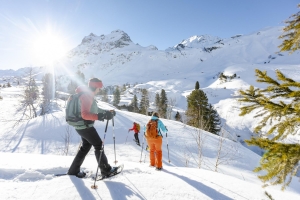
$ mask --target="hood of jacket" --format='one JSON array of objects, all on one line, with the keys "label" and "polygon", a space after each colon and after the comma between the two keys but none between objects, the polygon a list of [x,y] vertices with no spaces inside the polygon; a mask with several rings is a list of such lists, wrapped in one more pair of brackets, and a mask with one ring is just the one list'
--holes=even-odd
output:
[{"label": "hood of jacket", "polygon": [[154,116],[153,117],[152,115],[151,120],[155,120],[160,119],[158,117]]}]

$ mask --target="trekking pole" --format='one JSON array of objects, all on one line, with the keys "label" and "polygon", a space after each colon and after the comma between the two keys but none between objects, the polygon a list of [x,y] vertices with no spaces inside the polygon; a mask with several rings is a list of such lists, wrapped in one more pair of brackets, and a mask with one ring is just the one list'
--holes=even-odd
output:
[{"label": "trekking pole", "polygon": [[100,154],[99,159],[97,164],[96,177],[95,175],[94,185],[91,186],[92,189],[97,189],[98,187],[99,186],[95,185],[97,179],[99,167],[101,160],[102,154],[104,150],[104,145],[107,129],[109,120],[108,119],[106,124],[104,136],[102,143],[102,147],[100,151]]},{"label": "trekking pole", "polygon": [[166,126],[167,133],[166,131],[167,144],[168,155],[168,159],[169,163],[171,162],[169,156],[169,152],[168,139],[167,135],[168,131],[167,127]]},{"label": "trekking pole", "polygon": [[[144,134],[142,146],[140,160],[140,164],[142,161],[142,155],[144,143],[145,137],[145,131]],[[144,132],[145,130],[145,124],[144,126]]]},{"label": "trekking pole", "polygon": [[125,143],[126,144],[128,136],[130,131],[128,129],[128,132]]},{"label": "trekking pole", "polygon": [[146,156],[147,154],[145,153],[144,162],[145,164]]},{"label": "trekking pole", "polygon": [[114,144],[114,148],[115,162],[114,160],[115,166],[118,161],[116,159],[116,155],[115,142],[115,138],[114,125],[114,117],[112,118],[113,132],[113,138]]}]

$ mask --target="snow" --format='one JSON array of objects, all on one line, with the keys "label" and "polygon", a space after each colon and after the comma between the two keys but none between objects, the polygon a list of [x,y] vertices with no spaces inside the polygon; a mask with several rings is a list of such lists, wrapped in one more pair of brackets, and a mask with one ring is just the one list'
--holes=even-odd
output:
[{"label": "snow", "polygon": [[[248,147],[244,141],[254,135],[253,129],[260,120],[254,117],[254,113],[243,117],[239,117],[241,103],[237,101],[239,89],[246,89],[251,85],[262,88],[264,85],[255,81],[255,69],[265,70],[274,78],[276,69],[280,69],[285,75],[299,81],[299,53],[279,55],[277,47],[280,42],[277,38],[280,32],[278,27],[271,27],[251,34],[219,40],[220,38],[209,36],[194,36],[181,42],[186,47],[182,49],[170,48],[166,51],[155,50],[155,46],[142,47],[131,42],[128,35],[120,30],[114,31],[110,34],[98,36],[91,34],[84,38],[84,42],[70,52],[69,56],[60,61],[57,72],[61,77],[61,82],[66,83],[76,70],[80,69],[85,72],[86,79],[96,76],[103,80],[105,86],[130,83],[131,87],[122,94],[121,104],[129,104],[135,93],[140,98],[139,88],[146,88],[150,93],[151,102],[154,101],[155,94],[165,88],[168,99],[175,99],[172,116],[178,111],[184,113],[186,106],[186,97],[194,88],[195,82],[199,81],[201,89],[206,93],[210,103],[216,108],[222,119],[224,132],[222,137],[191,127],[171,119],[162,119],[170,132],[163,139],[163,171],[157,171],[149,166],[149,154],[133,142],[133,133],[128,131],[134,121],[139,123],[143,127],[151,117],[122,110],[116,110],[115,125],[110,122],[106,135],[104,132],[106,123],[96,121],[95,126],[101,138],[105,140],[105,151],[110,164],[114,167],[115,153],[118,164],[124,163],[124,171],[117,176],[95,183],[99,186],[97,190],[91,189],[92,179],[81,179],[71,176],[53,177],[54,173],[66,173],[80,144],[80,138],[74,129],[66,124],[64,115],[65,101],[57,99],[53,102],[52,113],[29,120],[22,117],[22,97],[24,77],[19,77],[27,70],[0,70],[0,85],[10,82],[13,87],[0,89],[0,94],[3,98],[0,102],[0,199],[223,199],[268,199],[265,190],[275,199],[299,199],[299,177],[294,177],[290,186],[283,192],[280,185],[263,188],[263,184],[252,170],[259,165],[261,150],[254,147]],[[82,165],[82,170],[96,172],[96,161],[92,149]],[[237,75],[238,77],[224,83],[217,78],[220,72],[227,76]],[[218,144],[223,141],[222,155],[226,155],[217,167]],[[115,109],[111,104],[103,102],[97,97],[99,106],[105,109]],[[194,136],[199,133],[202,139],[201,150],[197,147]],[[122,41],[124,35],[126,46],[114,49],[115,41]],[[221,47],[208,53],[202,49],[213,46]],[[64,140],[70,132],[70,144],[66,145]],[[114,152],[113,134],[115,134],[116,151]],[[146,145],[142,134],[139,134],[140,141]],[[44,72],[40,68],[38,81]],[[20,85],[15,84],[12,80],[20,80]],[[201,158],[197,157],[199,149],[202,153]],[[67,95],[61,90],[60,95]]]},{"label": "snow", "polygon": [[[260,157],[239,143],[224,139],[224,152],[229,150],[233,159],[224,165],[220,165],[215,173],[215,166],[219,136],[214,135],[203,131],[203,136],[205,140],[203,144],[203,159],[201,169],[197,167],[196,147],[193,135],[197,130],[174,120],[161,119],[169,130],[167,137],[163,137],[163,171],[157,171],[149,166],[149,154],[144,149],[141,156],[141,148],[133,142],[133,133],[128,131],[134,120],[143,126],[150,117],[117,109],[114,128],[110,122],[105,139],[105,151],[110,164],[114,166],[114,155],[113,134],[115,134],[116,154],[117,164],[124,163],[125,167],[122,173],[117,176],[96,183],[98,190],[91,189],[93,182],[90,178],[80,179],[72,176],[54,177],[54,173],[65,173],[70,165],[80,142],[80,139],[73,128],[71,128],[71,142],[68,155],[62,155],[65,146],[63,140],[67,125],[64,119],[64,102],[57,99],[58,108],[52,113],[22,122],[13,127],[14,122],[4,120],[13,119],[12,105],[17,103],[15,93],[22,91],[18,86],[0,90],[4,98],[1,102],[2,111],[0,132],[1,134],[0,151],[0,193],[1,199],[252,199],[266,199],[265,190],[276,199],[299,199],[299,181],[295,178],[289,188],[282,193],[279,186],[272,186],[262,189],[262,184],[258,179],[256,174],[252,172],[253,168],[258,165]],[[96,161],[92,149],[82,165],[82,170],[86,170],[96,172]],[[104,138],[105,123],[97,121],[95,126],[102,139]],[[99,106],[106,109],[115,109],[110,105],[100,101]],[[145,149],[145,142],[141,133],[139,137]],[[193,153],[189,159],[184,157],[188,152]],[[169,148],[169,159],[168,157],[167,143]]]}]

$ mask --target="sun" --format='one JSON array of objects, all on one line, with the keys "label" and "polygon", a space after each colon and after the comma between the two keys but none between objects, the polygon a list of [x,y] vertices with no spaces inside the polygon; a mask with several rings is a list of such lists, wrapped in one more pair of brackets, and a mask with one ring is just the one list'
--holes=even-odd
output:
[{"label": "sun", "polygon": [[32,46],[32,51],[34,59],[34,62],[38,64],[39,65],[49,65],[66,54],[66,46],[62,37],[57,34],[51,32],[47,32],[47,33],[40,34],[35,38],[33,43]]}]

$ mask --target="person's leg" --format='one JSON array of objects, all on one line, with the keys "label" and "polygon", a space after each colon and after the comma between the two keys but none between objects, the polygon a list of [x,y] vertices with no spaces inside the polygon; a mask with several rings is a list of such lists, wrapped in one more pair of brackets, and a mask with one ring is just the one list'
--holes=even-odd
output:
[{"label": "person's leg", "polygon": [[155,163],[157,168],[162,168],[162,137],[157,137],[159,138],[155,139],[154,145],[156,150]]},{"label": "person's leg", "polygon": [[134,136],[137,144],[140,144],[138,136],[138,133],[135,133]]},{"label": "person's leg", "polygon": [[82,164],[85,158],[85,157],[88,153],[91,148],[92,145],[85,139],[82,136],[82,144],[80,148],[71,165],[68,171],[68,174],[71,175],[77,175],[80,171],[80,167]]},{"label": "person's leg", "polygon": [[149,147],[150,157],[149,155],[150,159],[150,164],[151,166],[155,166],[155,155],[154,155],[156,148],[155,150],[155,145],[153,141],[155,140],[150,138],[146,140],[148,141],[147,142]]},{"label": "person's leg", "polygon": [[85,131],[80,130],[78,133],[83,137],[92,145],[93,145],[95,152],[95,157],[97,161],[99,168],[100,166],[101,173],[105,174],[109,172],[111,170],[111,166],[108,163],[107,157],[106,156],[104,150],[102,151],[101,160],[99,164],[99,159],[102,147],[102,141],[94,127],[89,127],[91,128],[84,129]]}]

